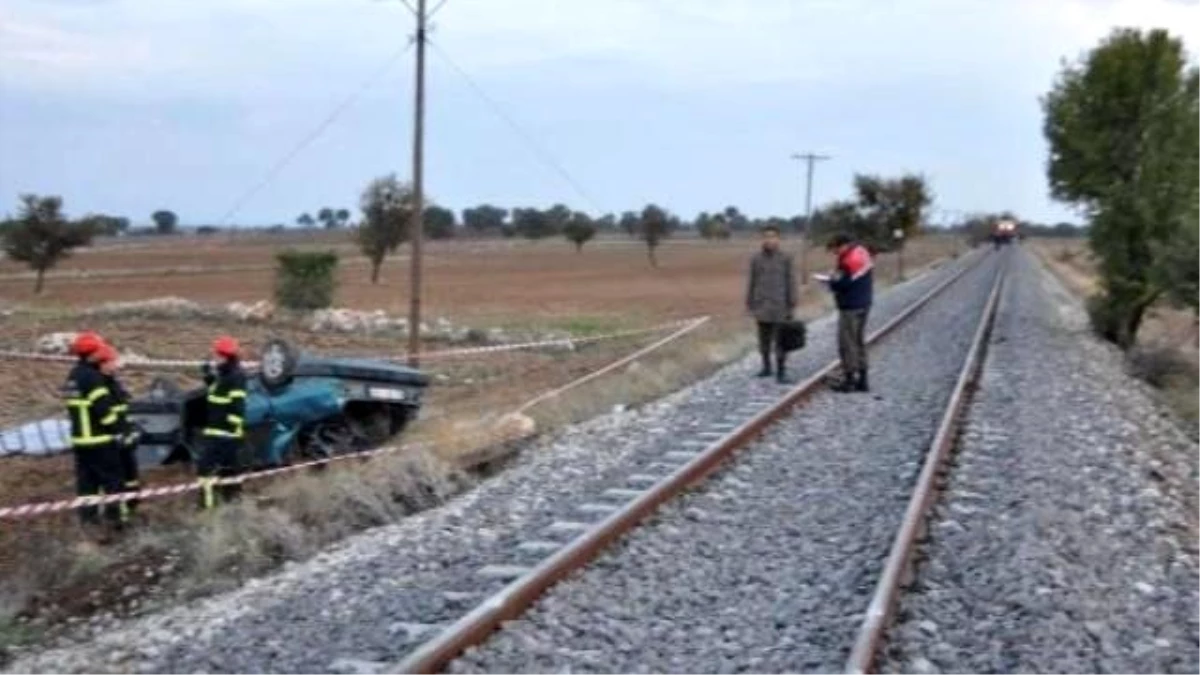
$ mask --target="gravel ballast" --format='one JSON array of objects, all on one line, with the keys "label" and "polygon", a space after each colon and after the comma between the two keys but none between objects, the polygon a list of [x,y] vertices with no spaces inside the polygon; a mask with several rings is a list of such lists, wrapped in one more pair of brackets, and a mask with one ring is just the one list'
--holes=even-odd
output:
[{"label": "gravel ballast", "polygon": [[[442,506],[351,538],[303,563],[293,564],[231,592],[128,621],[94,621],[90,631],[47,649],[21,654],[7,668],[16,672],[359,672],[384,669],[503,585],[514,570],[488,566],[529,566],[548,556],[552,543],[565,541],[603,514],[579,507],[604,502],[606,494],[643,487],[631,478],[661,475],[668,452],[685,452],[701,435],[745,420],[783,392],[777,384],[750,377],[758,360],[751,355],[697,384],[640,409],[609,414],[571,428],[526,453],[511,468]],[[971,254],[880,295],[871,323],[877,326],[979,254]],[[795,376],[811,375],[835,357],[832,316],[810,325],[810,346],[791,360]],[[877,469],[886,473],[899,469],[880,465]]]},{"label": "gravel ballast", "polygon": [[1090,337],[1083,311],[1029,255],[1016,256],[994,330],[986,366],[919,558],[916,583],[903,594],[880,666],[886,672],[1192,672],[1200,671],[1195,514],[1197,446],[1161,412],[1144,387],[1124,373],[1120,353]]},{"label": "gravel ballast", "polygon": [[775,425],[709,480],[669,504],[590,565],[549,591],[529,612],[450,665],[449,672],[826,672],[842,668],[919,470],[922,459],[964,359],[1002,256],[992,255],[873,351],[871,373],[875,395],[820,392],[789,418]]}]

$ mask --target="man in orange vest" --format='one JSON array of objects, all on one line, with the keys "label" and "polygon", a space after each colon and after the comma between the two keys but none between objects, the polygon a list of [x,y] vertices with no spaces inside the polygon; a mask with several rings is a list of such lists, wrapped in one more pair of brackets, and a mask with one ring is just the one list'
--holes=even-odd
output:
[{"label": "man in orange vest", "polygon": [[865,344],[865,328],[873,298],[873,263],[870,253],[865,246],[854,241],[849,235],[842,233],[830,238],[827,248],[836,255],[836,270],[827,283],[834,294],[839,313],[838,328],[838,344],[843,376],[842,381],[833,387],[840,392],[869,392],[867,352]]}]

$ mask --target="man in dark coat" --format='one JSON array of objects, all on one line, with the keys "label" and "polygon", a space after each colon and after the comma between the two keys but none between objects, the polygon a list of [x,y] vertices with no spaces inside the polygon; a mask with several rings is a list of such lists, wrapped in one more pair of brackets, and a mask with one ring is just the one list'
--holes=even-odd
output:
[{"label": "man in dark coat", "polygon": [[[780,343],[781,326],[792,318],[797,298],[792,258],[780,250],[780,230],[770,226],[763,229],[761,249],[751,260],[746,301],[747,310],[757,321],[759,348],[762,360],[762,368],[758,376],[768,377],[774,374],[780,383],[788,381],[785,362],[786,354]],[[773,351],[776,358],[776,368],[772,371],[771,356]]]},{"label": "man in dark coat", "polygon": [[847,234],[836,234],[826,246],[836,257],[836,270],[828,282],[839,310],[838,331],[838,347],[844,379],[833,388],[838,392],[869,391],[867,353],[865,342],[865,328],[873,298],[873,262],[869,251]]}]

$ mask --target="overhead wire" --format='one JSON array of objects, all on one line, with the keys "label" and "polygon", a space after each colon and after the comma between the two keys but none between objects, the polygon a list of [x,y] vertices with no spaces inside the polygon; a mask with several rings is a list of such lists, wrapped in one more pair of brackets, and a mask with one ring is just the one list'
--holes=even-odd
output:
[{"label": "overhead wire", "polygon": [[479,98],[489,106],[494,114],[507,124],[514,133],[518,135],[527,146],[545,166],[557,173],[577,194],[599,212],[607,211],[572,175],[553,155],[542,146],[493,98],[483,89],[481,85],[453,60],[439,44],[428,39],[428,43],[439,56],[472,90]]},{"label": "overhead wire", "polygon": [[327,114],[317,126],[297,143],[272,166],[260,181],[240,195],[218,220],[219,225],[228,225],[231,219],[255,196],[274,181],[277,176],[294,161],[297,156],[320,137],[398,62],[416,43],[410,39],[409,43],[392,54],[357,87]]}]

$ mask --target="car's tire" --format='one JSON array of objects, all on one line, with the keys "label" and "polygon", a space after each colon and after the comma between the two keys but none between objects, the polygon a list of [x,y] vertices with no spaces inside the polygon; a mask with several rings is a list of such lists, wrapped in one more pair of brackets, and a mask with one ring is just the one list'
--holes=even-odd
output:
[{"label": "car's tire", "polygon": [[263,384],[268,390],[275,391],[285,387],[293,380],[298,355],[293,347],[287,341],[280,338],[271,338],[264,345],[261,352],[259,376]]},{"label": "car's tire", "polygon": [[172,380],[162,377],[156,377],[152,382],[147,394],[147,398],[154,402],[163,402],[176,401],[180,399],[183,393],[182,389]]}]

